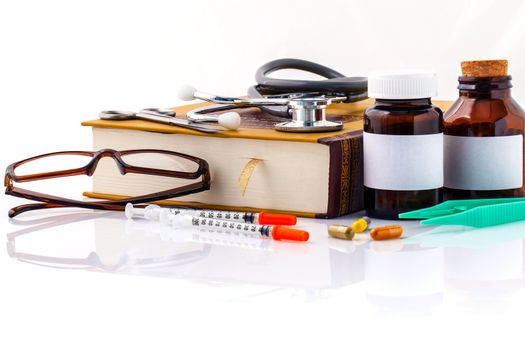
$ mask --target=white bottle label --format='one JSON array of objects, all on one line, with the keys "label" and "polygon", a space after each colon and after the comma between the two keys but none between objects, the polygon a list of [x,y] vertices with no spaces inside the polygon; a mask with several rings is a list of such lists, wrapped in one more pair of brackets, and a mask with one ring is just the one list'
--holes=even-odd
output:
[{"label": "white bottle label", "polygon": [[444,135],[445,187],[466,190],[497,190],[521,188],[523,183],[523,135],[484,137],[471,137]]},{"label": "white bottle label", "polygon": [[421,190],[434,189],[443,187],[443,134],[417,135],[396,135],[376,134],[363,132],[364,160],[364,185],[370,188],[389,190]]}]

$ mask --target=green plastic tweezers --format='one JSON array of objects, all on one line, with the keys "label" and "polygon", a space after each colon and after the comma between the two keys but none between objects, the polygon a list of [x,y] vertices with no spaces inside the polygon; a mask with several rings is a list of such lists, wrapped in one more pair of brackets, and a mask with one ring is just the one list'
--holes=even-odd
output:
[{"label": "green plastic tweezers", "polygon": [[427,225],[462,225],[480,228],[493,226],[507,223],[525,220],[525,198],[521,197],[517,198],[474,199],[468,200],[450,200],[431,207],[399,214],[399,219],[423,219],[420,224]]}]

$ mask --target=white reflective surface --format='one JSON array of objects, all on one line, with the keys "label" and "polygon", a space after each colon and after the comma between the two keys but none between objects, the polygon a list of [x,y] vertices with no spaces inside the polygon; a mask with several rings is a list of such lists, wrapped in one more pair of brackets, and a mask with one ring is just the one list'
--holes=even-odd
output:
[{"label": "white reflective surface", "polygon": [[[391,336],[404,332],[416,345],[422,338],[436,337],[435,344],[450,345],[452,340],[438,335],[446,328],[450,334],[462,330],[453,339],[453,344],[487,346],[486,337],[496,337],[496,333],[487,331],[505,325],[499,332],[510,332],[524,310],[525,282],[524,273],[524,254],[525,222],[478,230],[461,227],[424,227],[415,222],[402,222],[406,233],[402,240],[370,241],[367,234],[358,235],[355,241],[336,240],[327,236],[327,225],[331,223],[350,224],[357,215],[330,220],[299,219],[298,226],[309,231],[312,237],[308,243],[280,242],[267,239],[254,239],[210,231],[174,230],[158,223],[139,220],[127,221],[122,213],[95,212],[86,210],[65,209],[26,213],[13,220],[4,220],[6,248],[2,254],[2,271],[4,310],[9,316],[11,336],[22,336],[25,325],[32,332],[57,326],[77,332],[77,327],[124,327],[144,331],[129,337],[166,339],[171,331],[170,323],[185,331],[178,335],[187,345],[190,338],[201,346],[212,345],[211,338],[200,338],[198,334],[239,330],[231,344],[243,343],[246,337],[255,336],[260,325],[280,325],[274,336],[278,338],[289,332],[313,332],[296,340],[300,343],[312,336],[319,341],[349,342],[349,334],[360,328],[353,341],[366,347],[391,344],[390,337],[375,337],[377,332]],[[156,325],[153,329],[137,327],[152,322]],[[167,327],[169,333],[156,334],[158,328]],[[390,223],[373,219],[374,226]],[[17,201],[5,200],[5,209]],[[519,338],[511,344],[519,348]],[[209,327],[205,332],[196,325]],[[22,343],[33,344],[29,337]]]}]

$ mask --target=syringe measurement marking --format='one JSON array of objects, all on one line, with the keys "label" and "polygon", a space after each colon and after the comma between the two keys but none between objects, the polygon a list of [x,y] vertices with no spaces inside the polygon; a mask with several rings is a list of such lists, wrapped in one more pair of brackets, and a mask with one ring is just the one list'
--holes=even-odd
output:
[{"label": "syringe measurement marking", "polygon": [[170,212],[173,214],[181,214],[188,213],[197,216],[201,218],[205,218],[223,220],[231,220],[240,222],[253,223],[255,219],[255,213],[243,212],[221,211],[208,210],[186,209],[170,208]]},{"label": "syringe measurement marking", "polygon": [[269,237],[270,232],[273,227],[265,225],[260,225],[244,223],[228,221],[197,217],[192,217],[192,226],[206,226],[219,228],[249,233],[258,233],[263,236]]}]

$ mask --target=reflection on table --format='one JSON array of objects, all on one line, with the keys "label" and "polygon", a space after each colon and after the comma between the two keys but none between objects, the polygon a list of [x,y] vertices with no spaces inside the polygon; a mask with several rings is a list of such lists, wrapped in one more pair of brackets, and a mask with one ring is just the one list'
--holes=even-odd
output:
[{"label": "reflection on table", "polygon": [[279,288],[292,288],[315,300],[328,290],[342,297],[350,285],[363,285],[367,302],[378,311],[421,315],[430,313],[443,303],[444,296],[451,292],[459,296],[458,303],[464,308],[487,310],[504,308],[506,297],[522,289],[524,285],[523,268],[523,240],[525,236],[525,223],[517,223],[482,229],[459,227],[422,227],[413,222],[404,224],[408,229],[407,239],[371,242],[366,234],[359,235],[355,241],[345,241],[327,237],[326,228],[330,221],[301,219],[299,225],[311,232],[311,241],[307,243],[283,242],[268,239],[250,238],[224,232],[191,229],[177,230],[159,223],[139,220],[126,221],[121,213],[79,212],[58,211],[55,215],[12,220],[14,231],[7,234],[7,249],[10,256],[23,262],[58,268],[72,268],[107,272],[168,277],[203,283],[269,286]]}]

